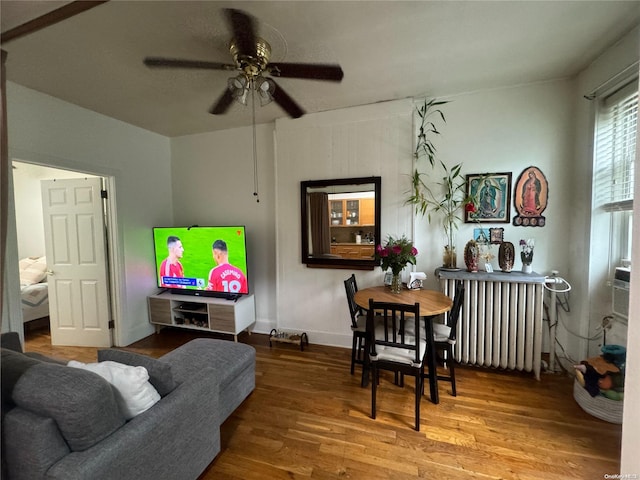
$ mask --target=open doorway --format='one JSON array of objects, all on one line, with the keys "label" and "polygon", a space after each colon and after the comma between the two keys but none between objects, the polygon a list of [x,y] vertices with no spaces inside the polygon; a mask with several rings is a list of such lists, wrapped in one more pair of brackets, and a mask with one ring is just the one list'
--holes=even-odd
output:
[{"label": "open doorway", "polygon": [[[25,333],[33,328],[53,328],[59,337],[64,332],[64,345],[83,346],[108,346],[114,343],[108,324],[111,317],[104,313],[109,310],[108,299],[108,290],[111,283],[108,279],[106,233],[97,232],[97,236],[104,236],[104,241],[96,242],[98,256],[104,259],[105,279],[100,287],[103,291],[100,296],[105,299],[100,310],[103,319],[105,336],[100,345],[86,342],[82,335],[82,329],[74,329],[70,319],[78,315],[77,310],[64,305],[55,293],[60,284],[56,273],[63,268],[52,268],[52,252],[65,252],[71,247],[64,243],[63,235],[53,236],[45,230],[50,226],[50,218],[46,219],[47,212],[43,211],[43,196],[40,184],[54,181],[59,184],[91,182],[97,191],[97,202],[99,221],[96,225],[100,224],[106,217],[99,194],[107,179],[94,175],[27,163],[14,160],[13,165],[14,202],[15,206],[17,247],[19,260],[20,276],[21,304]],[[91,315],[78,314],[82,317],[75,323],[90,326],[85,332],[96,331]],[[90,284],[85,281],[85,287],[79,287],[77,293],[63,291],[69,298],[87,295],[86,286]],[[62,281],[63,288],[76,288],[71,281]],[[61,220],[76,223],[78,216],[75,221],[71,217]],[[68,197],[74,196],[73,192],[69,191]],[[48,250],[49,258],[44,257]],[[53,319],[52,326],[48,320]]]}]

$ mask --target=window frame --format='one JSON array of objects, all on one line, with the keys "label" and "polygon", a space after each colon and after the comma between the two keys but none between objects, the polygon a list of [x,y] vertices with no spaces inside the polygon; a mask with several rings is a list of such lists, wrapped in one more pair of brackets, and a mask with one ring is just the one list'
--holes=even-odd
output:
[{"label": "window frame", "polygon": [[631,258],[634,178],[635,174],[634,167],[636,158],[638,98],[638,80],[636,76],[598,99],[595,122],[593,164],[592,210],[595,215],[606,215],[610,227],[608,257],[609,277],[611,278],[617,266],[623,265]]}]

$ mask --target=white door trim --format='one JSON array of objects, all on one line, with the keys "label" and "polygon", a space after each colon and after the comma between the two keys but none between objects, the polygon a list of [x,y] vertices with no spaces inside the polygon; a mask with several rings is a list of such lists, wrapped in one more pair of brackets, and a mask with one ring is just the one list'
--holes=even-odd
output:
[{"label": "white door trim", "polygon": [[116,346],[123,346],[121,325],[122,313],[122,303],[124,283],[122,280],[124,276],[123,256],[121,255],[120,240],[117,218],[115,177],[111,176],[105,176],[104,181],[107,192],[106,208],[107,244],[110,298],[112,319],[114,323],[114,328],[112,332],[112,343]]}]

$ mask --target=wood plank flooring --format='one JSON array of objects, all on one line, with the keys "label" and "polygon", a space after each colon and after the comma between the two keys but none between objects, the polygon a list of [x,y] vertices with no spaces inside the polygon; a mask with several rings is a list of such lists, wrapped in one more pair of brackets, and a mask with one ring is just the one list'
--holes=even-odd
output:
[{"label": "wood plank flooring", "polygon": [[[425,395],[422,405],[420,433],[413,430],[413,381],[408,378],[403,389],[394,385],[391,376],[382,376],[379,389],[377,420],[370,419],[370,388],[360,389],[359,376],[349,374],[350,350],[310,344],[303,353],[294,345],[276,344],[270,349],[267,336],[242,334],[239,340],[253,345],[257,350],[256,389],[221,427],[222,451],[198,480],[329,479],[551,479],[602,479],[607,474],[619,474],[621,427],[597,419],[583,412],[572,397],[572,378],[544,373],[540,382],[530,374],[469,367],[458,367],[458,397],[449,396],[449,384],[440,382],[440,405],[433,405]],[[146,338],[124,349],[157,357],[198,336],[215,336],[204,333],[165,329],[160,333]],[[96,361],[96,349],[51,347],[48,331],[28,332],[26,350],[88,362]]]}]

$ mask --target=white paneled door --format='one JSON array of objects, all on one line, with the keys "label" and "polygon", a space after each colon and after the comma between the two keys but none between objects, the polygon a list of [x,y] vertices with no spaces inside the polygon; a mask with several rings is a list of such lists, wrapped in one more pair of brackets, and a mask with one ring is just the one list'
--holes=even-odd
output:
[{"label": "white paneled door", "polygon": [[112,344],[109,326],[110,315],[108,289],[105,224],[103,206],[101,178],[94,178],[46,180],[41,181],[46,254],[48,270],[51,339],[52,345],[108,347]]}]

